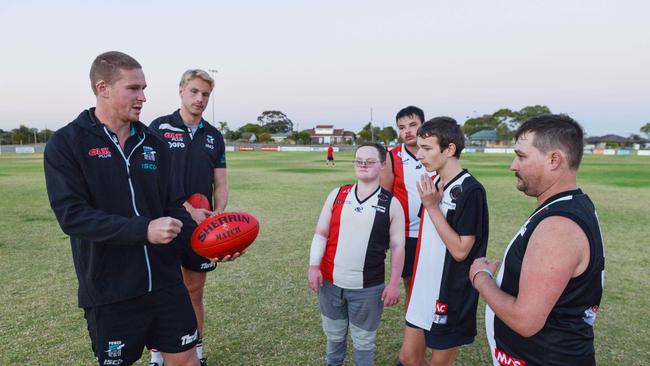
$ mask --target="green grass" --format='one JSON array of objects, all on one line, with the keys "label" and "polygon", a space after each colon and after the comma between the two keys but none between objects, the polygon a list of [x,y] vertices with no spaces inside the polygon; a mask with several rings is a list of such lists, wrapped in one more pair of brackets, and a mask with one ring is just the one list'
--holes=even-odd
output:
[{"label": "green grass", "polygon": [[[316,298],[306,288],[306,272],[309,246],[317,218],[327,193],[336,186],[353,181],[352,153],[337,153],[336,168],[325,167],[323,153],[239,152],[229,154],[230,210],[246,210],[257,216],[262,225],[258,239],[245,256],[232,263],[221,264],[209,277],[206,289],[206,321],[205,350],[213,365],[320,365],[325,345]],[[0,159],[0,329],[0,365],[91,365],[93,360],[83,314],[76,304],[77,282],[72,263],[69,240],[59,229],[47,202],[42,169],[42,155],[1,154]],[[645,365],[650,359],[650,252],[648,248],[650,206],[650,158],[630,156],[585,156],[579,175],[580,186],[591,196],[597,207],[606,244],[606,285],[601,309],[595,328],[598,365]],[[516,190],[513,174],[509,171],[510,155],[465,154],[461,162],[486,186],[490,211],[489,257],[501,259],[508,241],[534,207],[535,202]],[[376,365],[392,365],[401,343],[404,311],[401,304],[385,310],[377,341]],[[490,356],[483,328],[483,304],[479,305],[479,335],[475,343],[462,349],[456,365],[486,365]],[[137,365],[147,365],[147,352]]]}]

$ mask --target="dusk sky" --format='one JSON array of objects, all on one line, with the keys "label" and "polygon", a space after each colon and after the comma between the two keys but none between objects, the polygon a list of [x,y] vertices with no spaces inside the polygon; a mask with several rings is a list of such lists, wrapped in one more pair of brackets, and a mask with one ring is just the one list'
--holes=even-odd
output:
[{"label": "dusk sky", "polygon": [[[255,120],[265,110],[281,110],[302,130],[322,123],[358,132],[369,120],[371,107],[375,125],[393,125],[396,112],[409,104],[421,107],[428,118],[446,114],[463,123],[467,117],[489,114],[501,108],[520,109],[526,105],[546,104],[554,113],[567,113],[583,125],[588,135],[639,133],[639,128],[650,120],[650,1],[581,1],[561,0],[539,1],[305,1],[195,1],[191,2],[163,1],[61,1],[0,0],[1,65],[0,74],[0,129],[10,130],[24,124],[30,127],[58,129],[95,103],[88,78],[89,65],[98,54],[112,49],[128,53],[142,64],[148,85],[142,121],[148,124],[155,117],[169,113],[179,107],[178,84],[182,72],[189,68],[217,69],[214,121],[227,121],[232,130]],[[204,114],[212,122],[212,103]]]}]

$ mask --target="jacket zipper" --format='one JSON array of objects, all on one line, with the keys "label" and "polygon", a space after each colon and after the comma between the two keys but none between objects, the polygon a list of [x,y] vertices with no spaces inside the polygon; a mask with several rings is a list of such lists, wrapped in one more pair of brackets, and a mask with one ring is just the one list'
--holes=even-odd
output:
[{"label": "jacket zipper", "polygon": [[[125,156],[123,151],[116,138],[111,135],[104,125],[104,130],[106,134],[116,147],[123,159],[125,163],[128,179],[129,187],[130,189],[132,206],[136,215],[136,216],[140,216],[139,212],[137,209],[135,198],[135,192],[133,187],[132,182],[130,171],[130,159],[132,155],[139,146],[143,143],[146,138],[146,135],[143,135],[143,137],[134,148],[133,148],[128,157]],[[152,292],[152,277],[150,261],[149,259],[147,246],[143,245],[144,252],[148,275],[148,292]]]}]

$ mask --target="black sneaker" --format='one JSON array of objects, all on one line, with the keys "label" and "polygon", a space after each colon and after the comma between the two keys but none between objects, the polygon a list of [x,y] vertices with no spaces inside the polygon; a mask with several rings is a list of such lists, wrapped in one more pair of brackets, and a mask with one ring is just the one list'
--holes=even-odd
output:
[{"label": "black sneaker", "polygon": [[202,358],[198,361],[200,361],[200,366],[207,366],[207,360],[206,358]]}]

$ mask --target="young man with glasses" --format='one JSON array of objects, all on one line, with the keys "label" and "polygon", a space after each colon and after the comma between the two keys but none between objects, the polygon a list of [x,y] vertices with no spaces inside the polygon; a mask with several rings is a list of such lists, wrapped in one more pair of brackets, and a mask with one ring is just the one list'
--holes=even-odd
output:
[{"label": "young man with glasses", "polygon": [[[399,202],[391,193],[379,186],[379,175],[385,164],[386,152],[382,145],[372,143],[359,145],[355,153],[355,172],[358,183],[334,189],[328,196],[322,209],[311,246],[308,275],[308,287],[318,295],[324,332],[327,338],[326,364],[334,366],[342,365],[346,354],[348,329],[351,333],[354,349],[353,355],[356,366],[374,365],[375,339],[384,306],[393,306],[399,302],[399,284],[404,258],[404,220],[402,208]],[[384,285],[386,251],[391,248],[391,271],[388,285]]]}]

